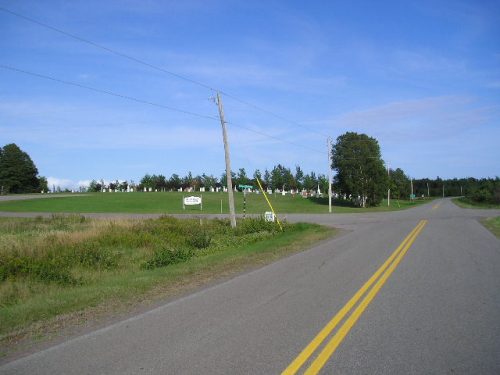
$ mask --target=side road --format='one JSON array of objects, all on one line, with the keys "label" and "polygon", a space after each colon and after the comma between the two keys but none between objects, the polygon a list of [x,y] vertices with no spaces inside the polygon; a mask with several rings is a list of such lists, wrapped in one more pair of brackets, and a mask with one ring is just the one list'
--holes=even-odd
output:
[{"label": "side road", "polygon": [[[0,366],[1,374],[93,374],[97,373],[116,374],[159,373],[180,374],[274,374],[284,371],[318,333],[387,259],[420,222],[426,223],[412,239],[406,255],[376,296],[349,330],[337,350],[327,356],[322,373],[400,374],[405,373],[500,373],[500,322],[497,318],[500,312],[500,241],[476,221],[477,217],[499,215],[493,211],[485,213],[461,209],[445,199],[407,211],[372,215],[289,215],[288,220],[316,219],[326,224],[354,229],[350,233],[226,282],[179,299],[147,312],[18,360]],[[317,354],[313,352],[304,366],[308,366]]]}]

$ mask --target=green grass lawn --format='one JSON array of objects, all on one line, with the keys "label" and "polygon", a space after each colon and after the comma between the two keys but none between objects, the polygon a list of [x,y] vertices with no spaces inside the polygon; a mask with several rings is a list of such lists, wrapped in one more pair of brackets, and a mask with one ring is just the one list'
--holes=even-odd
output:
[{"label": "green grass lawn", "polygon": [[[222,204],[222,213],[228,213],[227,193],[194,193],[195,196],[203,195],[203,211],[197,206],[192,206],[183,211],[182,198],[191,194],[175,192],[139,193],[98,193],[81,195],[77,194],[70,197],[56,197],[45,199],[0,202],[0,211],[23,212],[89,213],[145,213],[178,214],[188,213],[192,214],[205,213],[217,214],[221,212],[221,202]],[[328,198],[304,198],[297,196],[273,194],[268,196],[277,214],[288,213],[328,213]],[[347,201],[334,201],[333,212],[338,213],[350,213],[388,211],[407,209],[426,202],[429,200],[403,201],[390,200],[392,205],[388,206],[385,199],[379,207],[360,208],[351,206]],[[260,214],[270,210],[262,194],[247,194],[246,201],[246,212],[252,214]],[[235,204],[237,213],[243,213],[244,200],[243,193],[235,193]]]},{"label": "green grass lawn", "polygon": [[488,218],[481,221],[483,225],[499,238],[500,238],[500,217],[491,217],[493,218]]},{"label": "green grass lawn", "polygon": [[500,209],[500,205],[498,205],[487,203],[482,203],[474,202],[462,197],[463,198],[456,198],[452,199],[453,202],[460,207],[465,208],[470,208],[489,209]]}]

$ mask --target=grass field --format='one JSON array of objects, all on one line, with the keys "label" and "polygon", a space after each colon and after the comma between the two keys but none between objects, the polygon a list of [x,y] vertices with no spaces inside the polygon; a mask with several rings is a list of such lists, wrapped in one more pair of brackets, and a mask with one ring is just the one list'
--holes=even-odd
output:
[{"label": "grass field", "polygon": [[491,204],[487,203],[480,203],[474,202],[462,197],[463,198],[455,198],[451,200],[457,205],[462,208],[470,208],[489,209],[500,209],[500,205]]},{"label": "grass field", "polygon": [[[182,197],[190,195],[176,192],[159,193],[112,193],[76,194],[70,197],[55,197],[48,199],[37,199],[18,201],[10,201],[0,202],[0,211],[23,212],[89,213],[150,213],[171,214],[194,213],[210,213],[214,214],[221,213],[221,202],[222,204],[222,213],[228,213],[227,193],[203,193],[203,211],[197,206],[192,206],[184,211],[182,205]],[[310,198],[306,199],[299,196],[288,195],[284,196],[272,194],[269,198],[277,213],[328,213],[328,198]],[[385,199],[379,207],[360,208],[351,206],[349,202],[341,201],[334,201],[333,212],[338,213],[373,212],[400,210],[410,208],[429,201],[425,200],[407,201],[391,200],[391,206],[387,206]],[[246,194],[246,212],[252,214],[260,214],[270,210],[262,194]],[[235,204],[237,213],[243,213],[244,203],[243,193],[235,193]],[[195,193],[194,196],[200,196],[200,193]]]},{"label": "grass field", "polygon": [[491,217],[493,218],[489,218],[482,220],[482,224],[494,234],[499,238],[500,238],[500,217]]},{"label": "grass field", "polygon": [[241,220],[235,230],[230,227],[228,220],[205,220],[195,219],[183,220],[167,217],[151,220],[90,220],[78,215],[59,216],[48,219],[0,219],[0,344],[5,344],[30,332],[37,326],[43,333],[52,323],[58,326],[65,320],[56,317],[77,312],[80,320],[83,312],[116,310],[116,306],[161,298],[192,289],[215,279],[228,276],[257,265],[265,264],[308,247],[313,243],[333,235],[336,230],[313,224],[286,224],[282,233],[275,224],[256,219]]}]

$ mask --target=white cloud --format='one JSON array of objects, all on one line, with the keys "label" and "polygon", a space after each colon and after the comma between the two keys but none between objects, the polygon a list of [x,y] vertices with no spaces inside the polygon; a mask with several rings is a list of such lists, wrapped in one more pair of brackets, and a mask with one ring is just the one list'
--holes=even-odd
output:
[{"label": "white cloud", "polygon": [[59,178],[50,176],[48,177],[47,178],[47,182],[49,190],[52,190],[54,186],[55,188],[59,187],[62,189],[73,189],[77,188],[76,183],[73,181],[69,179]]}]

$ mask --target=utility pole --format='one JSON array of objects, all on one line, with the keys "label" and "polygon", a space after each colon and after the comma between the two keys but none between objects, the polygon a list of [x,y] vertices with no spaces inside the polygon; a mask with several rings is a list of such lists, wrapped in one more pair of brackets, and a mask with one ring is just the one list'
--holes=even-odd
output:
[{"label": "utility pole", "polygon": [[331,179],[332,181],[331,174],[331,162],[332,164],[331,157],[332,145],[332,141],[331,137],[327,137],[328,161],[328,183],[329,183],[328,187],[329,207],[329,213],[333,212],[332,211],[332,194]]},{"label": "utility pole", "polygon": [[413,179],[411,178],[410,182],[411,180],[411,200],[413,200]]},{"label": "utility pole", "polygon": [[445,194],[444,189],[445,191],[444,187],[444,183],[443,182],[442,191],[442,196],[444,199],[445,196]]},{"label": "utility pole", "polygon": [[221,125],[222,127],[225,155],[226,173],[228,194],[229,206],[231,227],[234,228],[236,227],[236,218],[235,211],[233,190],[231,173],[230,156],[229,146],[227,138],[226,123],[224,117],[223,106],[221,98],[219,92],[217,92],[216,101],[218,107]]},{"label": "utility pole", "polygon": [[387,204],[389,208],[390,205],[390,179],[389,166],[387,166],[388,182]]},{"label": "utility pole", "polygon": [[428,195],[428,199],[430,196],[429,184],[427,181],[427,187]]}]

